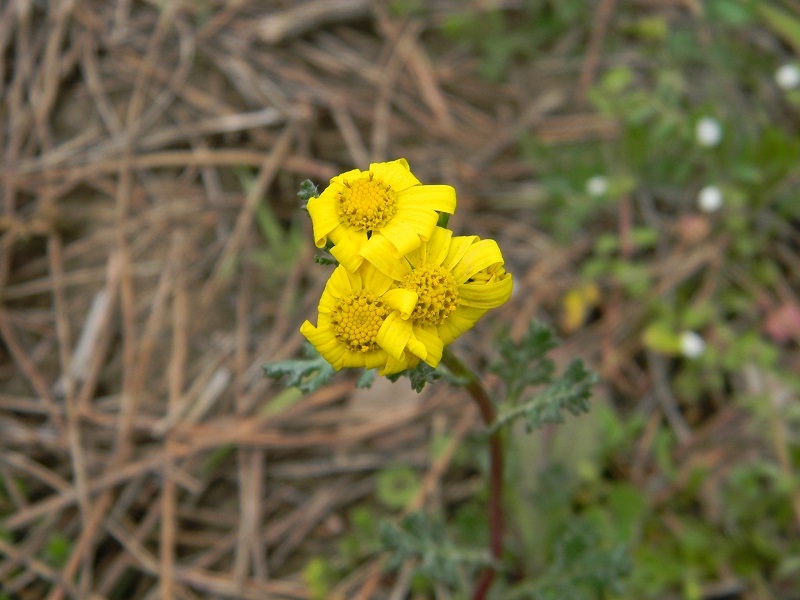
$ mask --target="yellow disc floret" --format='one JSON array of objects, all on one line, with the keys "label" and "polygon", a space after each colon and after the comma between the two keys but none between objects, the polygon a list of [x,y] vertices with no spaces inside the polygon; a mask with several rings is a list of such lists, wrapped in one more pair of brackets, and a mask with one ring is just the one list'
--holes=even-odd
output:
[{"label": "yellow disc floret", "polygon": [[356,352],[366,352],[377,349],[377,336],[381,326],[389,313],[383,301],[377,298],[375,294],[365,290],[356,290],[351,295],[341,298],[338,303],[331,311],[331,328],[337,340],[344,344],[350,350]]},{"label": "yellow disc floret", "polygon": [[352,228],[359,231],[371,231],[378,230],[386,225],[396,213],[396,194],[391,187],[375,178],[373,173],[365,172],[358,179],[344,182],[345,189],[338,194],[337,210],[342,221]]},{"label": "yellow disc floret", "polygon": [[418,301],[410,317],[411,320],[423,325],[440,325],[455,311],[458,305],[458,290],[456,280],[448,270],[440,266],[432,264],[422,264],[405,277],[400,286],[418,293]]}]

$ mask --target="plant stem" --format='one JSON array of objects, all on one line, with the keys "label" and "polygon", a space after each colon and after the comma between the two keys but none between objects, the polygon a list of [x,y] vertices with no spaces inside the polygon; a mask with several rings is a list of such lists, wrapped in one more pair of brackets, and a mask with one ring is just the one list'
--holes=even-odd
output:
[{"label": "plant stem", "polygon": [[[503,452],[500,430],[490,436],[489,440],[490,458],[490,481],[488,509],[488,518],[490,533],[490,546],[492,557],[498,564],[502,557],[504,523],[502,506]],[[449,350],[445,349],[441,360],[456,376],[465,378],[467,382],[465,387],[477,404],[485,424],[490,427],[496,419],[496,411],[493,403],[477,375]],[[495,577],[495,569],[491,567],[486,567],[479,577],[472,600],[483,600],[492,584]]]}]

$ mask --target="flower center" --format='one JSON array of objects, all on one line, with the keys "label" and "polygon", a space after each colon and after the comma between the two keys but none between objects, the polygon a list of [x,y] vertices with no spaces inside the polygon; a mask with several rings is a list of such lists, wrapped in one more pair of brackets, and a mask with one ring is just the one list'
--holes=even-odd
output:
[{"label": "flower center", "polygon": [[382,301],[372,293],[365,290],[356,290],[349,296],[340,299],[338,303],[331,311],[331,327],[337,340],[347,346],[348,350],[355,352],[366,352],[377,349],[377,338],[378,332],[389,312]]},{"label": "flower center", "polygon": [[340,219],[355,230],[373,231],[382,228],[392,219],[396,211],[396,194],[389,185],[375,179],[373,173],[366,172],[358,179],[348,182],[344,182],[346,189],[339,194],[337,207]]},{"label": "flower center", "polygon": [[423,264],[404,277],[401,287],[418,292],[418,301],[410,317],[414,321],[427,325],[438,325],[442,323],[456,310],[458,303],[458,295],[457,284],[451,273],[443,267],[431,264]]}]

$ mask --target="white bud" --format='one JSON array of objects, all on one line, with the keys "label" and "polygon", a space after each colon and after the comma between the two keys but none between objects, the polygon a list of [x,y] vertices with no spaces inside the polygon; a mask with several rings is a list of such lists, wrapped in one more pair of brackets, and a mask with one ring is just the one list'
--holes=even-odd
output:
[{"label": "white bud", "polygon": [[604,196],[608,191],[609,185],[608,180],[605,176],[597,175],[588,179],[586,183],[586,192],[590,195],[596,197]]},{"label": "white bud", "polygon": [[704,352],[705,346],[705,341],[700,335],[692,331],[687,331],[681,334],[680,339],[681,353],[686,357],[692,359],[699,357]]},{"label": "white bud", "polygon": [[695,134],[697,143],[704,147],[712,147],[716,146],[720,143],[723,134],[721,125],[718,120],[712,117],[703,117],[696,123]]},{"label": "white bud", "polygon": [[717,186],[710,185],[701,189],[697,198],[698,205],[701,210],[706,213],[711,213],[720,209],[723,202],[723,196],[721,191]]},{"label": "white bud", "polygon": [[790,90],[800,86],[800,69],[797,65],[789,63],[779,67],[775,73],[775,81],[779,87],[785,90]]}]

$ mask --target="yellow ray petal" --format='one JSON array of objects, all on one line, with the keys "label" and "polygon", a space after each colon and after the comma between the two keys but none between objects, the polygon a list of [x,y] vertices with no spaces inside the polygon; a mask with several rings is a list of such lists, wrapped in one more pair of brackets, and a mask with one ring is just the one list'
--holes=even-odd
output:
[{"label": "yellow ray petal", "polygon": [[364,288],[362,277],[362,269],[357,269],[353,271],[350,271],[345,268],[345,274],[349,281],[350,286],[352,290],[360,290]]},{"label": "yellow ray petal", "polygon": [[400,360],[407,343],[412,333],[412,327],[411,323],[405,320],[396,312],[392,312],[383,323],[377,335],[377,342],[379,346],[387,352],[387,354],[397,360]]},{"label": "yellow ray petal", "polygon": [[377,296],[381,296],[387,292],[395,282],[391,277],[379,270],[369,262],[363,262],[358,272],[361,276],[361,284],[363,288],[369,290]]},{"label": "yellow ray petal", "polygon": [[403,191],[397,195],[397,202],[398,208],[405,206],[413,208],[434,210],[453,214],[456,207],[456,195],[455,190],[452,186],[446,185],[418,185],[420,186],[411,187]]},{"label": "yellow ray petal", "polygon": [[513,281],[510,273],[505,276],[491,283],[482,283],[476,282],[463,284],[458,287],[459,301],[463,305],[476,308],[487,309],[495,308],[503,304],[510,298],[513,288]]},{"label": "yellow ray petal", "polygon": [[[436,226],[425,248],[426,253],[425,262],[430,264],[441,265],[446,258],[450,248],[450,244],[454,233],[450,230]],[[412,264],[416,264],[412,260]]]},{"label": "yellow ray petal", "polygon": [[366,232],[353,230],[348,228],[343,228],[343,234],[331,249],[331,253],[341,265],[351,272],[356,271],[363,261],[363,259],[358,253],[367,242],[367,237]]},{"label": "yellow ray petal", "polygon": [[340,225],[340,219],[335,206],[332,196],[324,194],[316,198],[311,198],[307,204],[307,209],[312,220],[313,233],[316,247],[324,247],[326,243],[328,235]]},{"label": "yellow ray petal", "polygon": [[412,335],[407,343],[407,348],[410,353],[427,362],[428,353],[425,344],[417,339]]},{"label": "yellow ray petal", "polygon": [[366,366],[366,359],[365,355],[368,353],[348,351],[347,350],[341,360],[343,366],[349,368],[357,368]]},{"label": "yellow ray petal", "polygon": [[336,306],[338,304],[337,299],[333,294],[329,293],[323,293],[319,301],[318,310],[320,314],[329,314]]},{"label": "yellow ray petal", "polygon": [[452,268],[452,272],[458,283],[460,284],[465,282],[479,271],[487,268],[495,264],[503,264],[503,258],[496,241],[489,239],[478,241],[470,246],[468,250],[459,262]]},{"label": "yellow ray petal", "polygon": [[389,356],[385,366],[379,371],[379,375],[389,375],[402,372],[407,369],[412,368],[419,362],[419,358],[408,353],[404,353],[403,357],[399,360],[396,360]]},{"label": "yellow ray petal", "polygon": [[330,187],[325,190],[326,191],[331,188],[336,191],[341,191],[341,188],[344,187],[345,183],[357,179],[363,174],[359,169],[354,169],[331,178],[330,183]]},{"label": "yellow ray petal", "polygon": [[463,306],[457,308],[442,324],[437,326],[437,332],[444,345],[448,345],[459,336],[473,327],[475,323],[486,313],[486,310]]},{"label": "yellow ray petal", "polygon": [[420,184],[419,180],[411,173],[406,159],[399,159],[394,161],[382,163],[374,163],[370,165],[370,171],[374,174],[377,179],[390,186],[395,192],[399,192]]},{"label": "yellow ray petal", "polygon": [[441,264],[444,267],[452,271],[453,269],[468,251],[472,244],[479,239],[477,236],[456,236],[451,238],[447,256]]},{"label": "yellow ray petal", "polygon": [[326,328],[315,328],[309,321],[305,321],[300,327],[300,331],[317,350],[337,371],[346,366],[344,361],[346,350],[338,341],[330,330]]},{"label": "yellow ray petal", "polygon": [[415,291],[405,289],[395,288],[385,293],[381,299],[389,306],[393,309],[398,311],[402,319],[408,319],[417,303],[418,295]]},{"label": "yellow ray petal", "polygon": [[437,213],[433,211],[410,209],[402,210],[399,209],[392,220],[386,226],[381,229],[380,234],[390,241],[396,249],[398,256],[404,256],[419,246],[421,242],[429,239],[438,219]]},{"label": "yellow ray petal", "polygon": [[381,367],[386,363],[388,356],[386,352],[381,350],[377,350],[375,351],[371,351],[364,354],[364,363],[365,368],[370,369]]},{"label": "yellow ray petal", "polygon": [[348,295],[352,292],[353,288],[350,277],[348,277],[348,271],[341,265],[335,268],[327,282],[323,294],[329,294],[336,298],[340,298]]},{"label": "yellow ray petal", "polygon": [[419,342],[423,344],[426,350],[426,356],[421,357],[426,363],[432,367],[437,367],[441,359],[444,345],[438,334],[436,327],[432,326],[428,327],[420,326],[413,326],[413,332],[414,336]]},{"label": "yellow ray petal", "polygon": [[360,251],[360,255],[384,274],[396,280],[402,279],[410,270],[408,263],[405,259],[398,257],[396,248],[382,234],[374,234]]}]

